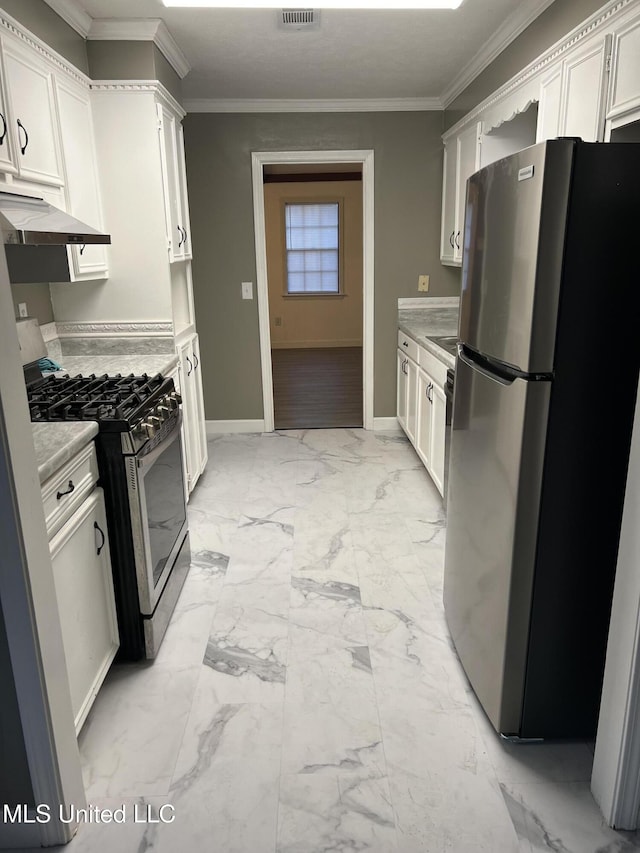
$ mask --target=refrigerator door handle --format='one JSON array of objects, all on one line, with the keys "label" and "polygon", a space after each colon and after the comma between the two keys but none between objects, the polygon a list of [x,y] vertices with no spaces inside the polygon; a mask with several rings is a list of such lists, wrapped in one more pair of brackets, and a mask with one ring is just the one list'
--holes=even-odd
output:
[{"label": "refrigerator door handle", "polygon": [[480,356],[473,357],[473,354],[466,350],[464,344],[458,343],[458,358],[465,364],[472,369],[477,371],[485,377],[506,387],[512,384],[517,374],[495,368],[491,369],[485,359]]}]

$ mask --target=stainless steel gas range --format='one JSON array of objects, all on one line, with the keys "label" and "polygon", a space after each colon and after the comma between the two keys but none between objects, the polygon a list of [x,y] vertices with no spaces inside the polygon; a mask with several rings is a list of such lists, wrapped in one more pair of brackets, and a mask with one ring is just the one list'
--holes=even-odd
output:
[{"label": "stainless steel gas range", "polygon": [[190,553],[181,448],[181,401],[171,380],[160,376],[92,376],[50,377],[26,384],[32,421],[98,421],[99,429],[96,445],[101,485],[104,489],[120,638],[120,659],[155,658],[190,566]]}]

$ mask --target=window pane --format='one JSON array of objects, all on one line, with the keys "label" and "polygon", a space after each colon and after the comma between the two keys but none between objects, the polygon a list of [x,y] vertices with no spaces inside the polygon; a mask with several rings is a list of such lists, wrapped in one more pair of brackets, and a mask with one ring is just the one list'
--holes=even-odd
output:
[{"label": "window pane", "polygon": [[333,203],[285,204],[285,230],[287,257],[287,288],[290,293],[311,292],[339,292],[338,258],[339,242],[339,204]]}]

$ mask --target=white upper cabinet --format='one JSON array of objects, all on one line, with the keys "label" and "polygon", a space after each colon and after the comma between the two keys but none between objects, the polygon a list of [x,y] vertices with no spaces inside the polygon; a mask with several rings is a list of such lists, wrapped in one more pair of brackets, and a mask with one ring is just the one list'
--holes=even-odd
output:
[{"label": "white upper cabinet", "polygon": [[186,187],[186,176],[182,127],[176,116],[162,105],[158,104],[159,135],[162,169],[163,186],[169,255],[171,262],[186,260],[191,257],[188,206]]},{"label": "white upper cabinet", "polygon": [[5,87],[5,80],[6,76],[2,67],[2,56],[0,51],[0,171],[4,172],[17,173],[17,167],[15,161],[15,155],[13,150],[12,135],[10,132],[10,121],[8,113],[8,102]]},{"label": "white upper cabinet", "polygon": [[444,163],[441,232],[441,243],[440,256],[442,264],[453,264],[455,247],[454,240],[456,229],[456,174],[457,170],[456,147],[456,141],[454,137],[444,143]]},{"label": "white upper cabinet", "polygon": [[611,72],[610,97],[608,115],[614,115],[640,107],[640,13],[619,29],[615,33],[613,45],[613,62]]},{"label": "white upper cabinet", "polygon": [[460,265],[462,260],[463,235],[466,199],[466,181],[480,166],[480,140],[481,124],[475,122],[445,142],[445,157],[441,235],[441,263],[452,265]]},{"label": "white upper cabinet", "polygon": [[25,179],[47,184],[62,185],[63,177],[53,85],[53,76],[47,65],[32,51],[19,43],[2,39],[4,71],[6,75],[7,113],[5,117],[12,139],[13,163],[19,176]]},{"label": "white upper cabinet", "polygon": [[[59,80],[55,83],[61,130],[67,211],[83,222],[99,230],[103,230],[103,226],[97,170],[93,125],[89,92],[70,82]],[[107,277],[107,250],[104,245],[70,246],[72,280],[88,280],[101,279]]]},{"label": "white upper cabinet", "polygon": [[536,142],[540,142],[549,139],[555,139],[559,133],[559,127],[562,86],[562,64],[558,63],[541,81],[540,88]]},{"label": "white upper cabinet", "polygon": [[589,43],[586,47],[571,54],[563,63],[563,77],[558,136],[575,136],[591,142],[600,141],[604,138],[604,126],[608,71],[608,59],[610,55],[611,36],[606,36]]}]

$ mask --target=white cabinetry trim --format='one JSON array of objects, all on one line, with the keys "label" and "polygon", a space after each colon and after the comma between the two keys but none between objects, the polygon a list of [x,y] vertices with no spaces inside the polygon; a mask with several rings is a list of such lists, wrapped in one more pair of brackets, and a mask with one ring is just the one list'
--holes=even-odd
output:
[{"label": "white cabinetry trim", "polygon": [[185,111],[181,105],[159,81],[151,80],[120,81],[108,80],[101,80],[99,81],[91,81],[91,90],[97,94],[119,92],[117,93],[140,94],[147,94],[152,93],[160,100],[164,102],[181,120],[186,115]]},{"label": "white cabinetry trim", "polygon": [[164,337],[173,335],[173,324],[169,322],[134,322],[126,323],[120,322],[114,323],[106,322],[102,323],[56,322],[57,337],[84,337],[88,336],[121,337],[143,336],[152,337]]},{"label": "white cabinetry trim", "polygon": [[367,99],[199,99],[186,99],[183,104],[188,113],[236,113],[307,112],[336,112],[439,111],[444,108],[440,97],[428,97],[426,98],[389,98]]},{"label": "white cabinetry trim", "polygon": [[[491,108],[499,106],[512,92],[518,100],[522,99],[522,105],[514,111],[521,112],[533,100],[537,100],[537,95],[532,97],[530,89],[522,88],[540,72],[582,41],[590,37],[596,29],[602,26],[611,19],[627,11],[638,0],[612,0],[542,54],[474,108],[444,134],[443,139],[455,134],[473,120],[486,119],[485,112]],[[501,122],[492,122],[493,127]]]},{"label": "white cabinetry trim", "polygon": [[19,39],[39,55],[55,66],[57,70],[61,71],[85,87],[90,83],[90,78],[81,72],[43,41],[29,31],[23,28],[19,22],[0,9],[0,32],[5,31],[10,33]]}]

